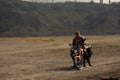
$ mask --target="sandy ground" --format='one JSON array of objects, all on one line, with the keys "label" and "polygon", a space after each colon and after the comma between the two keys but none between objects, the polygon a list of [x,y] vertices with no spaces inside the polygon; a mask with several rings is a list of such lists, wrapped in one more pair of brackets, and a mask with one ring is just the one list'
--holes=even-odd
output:
[{"label": "sandy ground", "polygon": [[72,61],[69,54],[70,53],[69,51],[70,47],[68,45],[71,41],[72,37],[42,37],[18,38],[0,38],[0,80],[102,80],[99,78],[103,77],[107,77],[110,76],[119,78],[120,80],[120,36],[118,35],[116,36],[87,36],[87,44],[91,44],[94,53],[91,59],[93,66],[91,67],[88,66],[79,71],[71,68],[72,64]]}]

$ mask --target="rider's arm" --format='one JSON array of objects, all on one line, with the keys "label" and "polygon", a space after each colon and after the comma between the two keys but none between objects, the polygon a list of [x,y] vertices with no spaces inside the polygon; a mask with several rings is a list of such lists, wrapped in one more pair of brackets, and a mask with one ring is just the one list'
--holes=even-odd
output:
[{"label": "rider's arm", "polygon": [[85,37],[81,37],[81,39],[79,43],[80,45],[84,45],[84,43],[86,39]]},{"label": "rider's arm", "polygon": [[75,38],[73,38],[72,45],[73,46],[75,46],[76,42],[75,43]]}]

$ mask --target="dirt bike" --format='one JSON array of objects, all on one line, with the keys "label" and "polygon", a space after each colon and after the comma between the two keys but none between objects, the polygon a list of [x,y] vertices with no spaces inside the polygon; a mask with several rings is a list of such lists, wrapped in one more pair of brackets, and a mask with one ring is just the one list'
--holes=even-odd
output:
[{"label": "dirt bike", "polygon": [[[83,48],[82,47],[81,45],[78,51],[78,47],[73,46],[75,47],[72,46],[70,50],[70,51],[72,55],[71,56],[73,60],[75,68],[78,70],[82,69],[83,65],[83,56],[82,56],[84,52]],[[72,45],[70,44],[69,44],[70,46]]]},{"label": "dirt bike", "polygon": [[85,60],[86,62],[86,59],[89,64],[90,65],[91,65],[90,60],[90,58],[92,55],[91,45],[86,45],[86,43],[84,43],[85,41],[86,39],[83,40],[83,44],[82,44],[78,46],[72,46],[70,43],[69,46],[71,46],[70,53],[71,51],[71,56],[73,60],[75,68],[79,70],[82,69],[83,65],[85,68]]}]

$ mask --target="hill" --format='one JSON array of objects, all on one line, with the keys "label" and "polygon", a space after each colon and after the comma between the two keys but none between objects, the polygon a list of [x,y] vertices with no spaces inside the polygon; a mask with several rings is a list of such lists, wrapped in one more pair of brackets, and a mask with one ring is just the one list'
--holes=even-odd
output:
[{"label": "hill", "polygon": [[81,30],[81,33],[84,34],[97,34],[101,35],[108,34],[120,34],[120,23],[119,25],[120,17],[120,4],[109,4],[111,5],[105,4],[87,3],[44,3],[45,4],[39,3],[35,3],[25,2],[17,0],[0,0],[0,36],[7,36],[11,37],[18,36],[46,36],[65,35],[69,35],[73,34],[73,32],[77,30]]}]

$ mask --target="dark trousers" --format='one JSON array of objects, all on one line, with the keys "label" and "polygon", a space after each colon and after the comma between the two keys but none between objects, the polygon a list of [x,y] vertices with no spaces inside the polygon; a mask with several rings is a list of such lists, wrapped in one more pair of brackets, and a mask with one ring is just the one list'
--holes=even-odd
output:
[{"label": "dark trousers", "polygon": [[84,53],[83,56],[83,66],[86,67],[86,60],[90,67],[91,65],[90,57],[86,54],[88,53]]},{"label": "dark trousers", "polygon": [[75,65],[73,53],[70,54],[74,65]]}]

